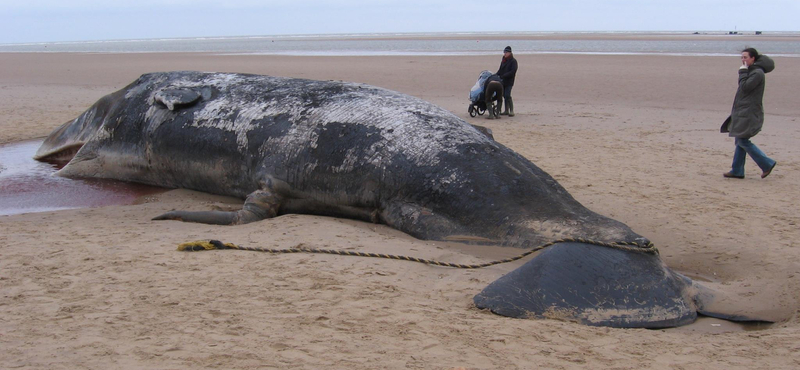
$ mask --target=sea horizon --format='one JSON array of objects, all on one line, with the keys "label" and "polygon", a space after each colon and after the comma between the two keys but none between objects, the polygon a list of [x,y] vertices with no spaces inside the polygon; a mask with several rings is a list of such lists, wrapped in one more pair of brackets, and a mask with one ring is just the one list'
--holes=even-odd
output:
[{"label": "sea horizon", "polygon": [[429,32],[361,33],[179,37],[73,41],[36,42],[0,44],[0,52],[9,53],[171,53],[178,52],[235,55],[328,56],[435,56],[494,55],[506,45],[513,45],[515,54],[562,54],[724,56],[737,55],[742,48],[753,46],[765,53],[775,56],[800,57],[800,31],[644,31],[531,31],[527,32]]}]

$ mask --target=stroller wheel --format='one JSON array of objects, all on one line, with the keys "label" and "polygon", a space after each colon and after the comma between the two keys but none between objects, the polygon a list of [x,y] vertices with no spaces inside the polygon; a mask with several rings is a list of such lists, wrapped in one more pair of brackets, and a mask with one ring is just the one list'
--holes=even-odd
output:
[{"label": "stroller wheel", "polygon": [[468,108],[468,111],[471,117],[476,117],[476,112],[474,106],[470,105]]},{"label": "stroller wheel", "polygon": [[477,111],[479,115],[483,115],[484,114],[486,109],[484,107],[483,109],[479,106],[477,109]]}]

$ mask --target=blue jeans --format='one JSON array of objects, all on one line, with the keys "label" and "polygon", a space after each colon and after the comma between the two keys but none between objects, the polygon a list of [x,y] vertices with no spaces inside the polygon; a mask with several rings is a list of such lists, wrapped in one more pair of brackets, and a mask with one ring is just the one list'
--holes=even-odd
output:
[{"label": "blue jeans", "polygon": [[768,157],[754,144],[748,139],[744,139],[736,138],[735,141],[736,148],[734,154],[731,174],[738,176],[745,176],[745,163],[746,155],[749,155],[756,163],[760,167],[762,171],[766,171],[770,169],[775,165],[776,161]]},{"label": "blue jeans", "polygon": [[511,96],[511,91],[513,87],[514,86],[504,86],[504,99],[508,100]]}]

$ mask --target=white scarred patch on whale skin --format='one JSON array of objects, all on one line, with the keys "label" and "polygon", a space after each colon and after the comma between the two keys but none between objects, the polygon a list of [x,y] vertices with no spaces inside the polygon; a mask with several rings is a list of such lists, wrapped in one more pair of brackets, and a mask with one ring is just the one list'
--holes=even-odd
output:
[{"label": "white scarred patch on whale skin", "polygon": [[[374,161],[373,165],[380,165],[379,161],[384,157],[389,158],[401,152],[417,166],[434,166],[439,164],[439,156],[443,153],[457,154],[456,150],[459,145],[467,143],[486,143],[490,141],[487,137],[471,129],[464,129],[467,124],[451,113],[420,99],[383,89],[356,84],[364,91],[355,98],[356,103],[343,106],[334,100],[318,108],[319,113],[318,117],[324,122],[351,122],[378,129],[384,140],[372,145],[366,153],[383,150],[386,156],[366,155]],[[428,119],[423,122],[419,115],[423,115]],[[356,164],[360,161],[348,161]]]},{"label": "white scarred patch on whale skin", "polygon": [[[278,89],[302,93],[303,89],[314,90],[330,87],[331,82],[315,81],[263,76],[245,76],[233,74],[208,74],[206,78],[198,79],[186,78],[169,83],[171,88],[213,86],[226,93],[207,103],[205,108],[195,113],[195,124],[237,133],[240,150],[246,146],[246,137],[241,137],[253,128],[252,121],[285,114],[290,121],[308,126],[293,132],[296,139],[311,139],[305,131],[334,122],[356,124],[377,128],[389,144],[392,152],[402,149],[405,154],[421,165],[437,165],[439,155],[442,151],[453,153],[458,145],[471,142],[484,143],[492,141],[475,130],[464,130],[465,122],[451,113],[423,100],[393,91],[361,84],[341,82],[341,86],[353,89],[324,102],[318,107],[308,107],[298,96],[288,95],[280,101],[252,100],[252,96],[265,86],[274,86]],[[416,113],[424,114],[430,119],[422,125]],[[236,99],[240,95],[249,97],[248,101]],[[301,115],[308,115],[308,119],[301,119]],[[292,86],[302,82],[304,86]],[[347,99],[351,103],[342,103]],[[237,113],[235,118],[231,113]]]},{"label": "white scarred patch on whale skin", "polygon": [[215,86],[221,90],[225,90],[234,85],[241,85],[242,83],[247,77],[239,74],[231,73],[205,73],[203,79],[195,79],[194,76],[186,76],[176,81],[174,86],[185,87],[192,87]]},{"label": "white scarred patch on whale skin", "polygon": [[[311,134],[316,128],[333,122],[355,124],[376,128],[385,139],[369,148],[367,158],[353,159],[344,162],[356,164],[365,159],[371,159],[373,165],[379,165],[382,159],[401,152],[418,166],[436,166],[441,153],[456,153],[457,146],[466,143],[491,143],[490,139],[475,130],[463,128],[468,124],[449,112],[421,99],[385,89],[354,83],[338,83],[347,90],[337,94],[316,107],[309,106],[296,95],[288,95],[282,100],[252,101],[252,95],[267,86],[299,94],[303,91],[330,88],[331,82],[302,80],[264,76],[246,76],[223,74],[213,74],[206,78],[197,80],[175,81],[171,86],[191,87],[214,86],[227,93],[208,103],[206,108],[195,114],[196,124],[236,133],[240,150],[247,146],[246,133],[254,127],[251,123],[257,120],[286,114],[288,120],[296,123],[293,130],[283,138],[273,138],[269,140],[280,139],[281,143],[302,146],[315,146],[316,136]],[[250,97],[250,101],[236,100],[237,94]],[[231,121],[232,110],[238,110],[236,117]],[[377,150],[383,150],[389,155],[378,155]],[[420,115],[426,116],[424,123]]]},{"label": "white scarred patch on whale skin", "polygon": [[[113,138],[114,131],[113,127],[119,122],[119,118],[116,118],[113,125],[109,124],[109,122],[105,121],[103,123],[94,135],[91,140],[97,141],[104,140],[109,140]],[[110,119],[106,116],[106,120]]]},{"label": "white scarred patch on whale skin", "polygon": [[[235,133],[237,140],[237,146],[240,151],[244,151],[249,145],[247,134],[258,127],[255,123],[260,120],[284,114],[292,116],[292,112],[287,112],[283,106],[291,106],[290,99],[280,103],[272,101],[243,104],[229,96],[225,96],[208,103],[204,109],[195,113],[194,120],[191,124],[192,127],[209,127]],[[315,139],[308,136],[308,128],[303,125],[296,125],[295,134],[305,142],[309,142],[305,145],[313,145]]]},{"label": "white scarred patch on whale skin", "polygon": [[[359,84],[344,84],[359,89],[344,96],[339,96],[326,102],[313,110],[312,120],[323,126],[333,122],[357,124],[374,128],[379,132],[382,138],[361,151],[349,149],[345,153],[345,158],[340,166],[331,169],[335,172],[348,172],[367,164],[380,168],[384,166],[383,162],[401,154],[407,158],[417,167],[439,166],[440,155],[447,153],[457,154],[457,146],[467,143],[492,143],[487,137],[470,128],[465,130],[466,123],[449,112],[417,98],[387,90]],[[287,145],[291,148],[302,148],[302,141],[308,140],[313,143],[312,133],[304,132],[305,136],[284,137],[275,145]],[[440,177],[447,180],[442,185],[460,181],[456,172],[450,173],[439,172]],[[440,181],[432,177],[431,182],[435,183]],[[440,191],[444,191],[444,187],[436,186]],[[306,172],[310,172],[314,167],[309,167]],[[419,116],[424,115],[425,121]]]},{"label": "white scarred patch on whale skin", "polygon": [[[346,150],[342,163],[329,170],[339,173],[347,173],[367,164],[381,169],[387,161],[401,154],[417,167],[439,166],[441,154],[458,154],[458,146],[468,143],[495,145],[493,141],[450,112],[421,99],[386,89],[354,83],[318,81],[254,75],[191,72],[167,78],[163,75],[153,79],[146,96],[149,103],[153,105],[155,93],[163,89],[199,89],[212,87],[220,91],[214,98],[203,102],[203,109],[193,110],[193,120],[186,125],[193,127],[212,128],[234,133],[238,150],[244,154],[249,148],[248,133],[259,128],[258,121],[278,117],[291,123],[284,135],[271,137],[259,145],[262,155],[268,152],[279,154],[286,163],[303,163],[302,174],[307,176],[321,164],[298,161],[300,154],[318,146],[319,134],[330,123],[358,125],[371,130],[383,137],[364,148]],[[460,182],[458,171],[443,170],[430,180],[438,191],[444,191],[447,185]],[[163,121],[171,112],[161,107],[150,106],[145,118],[150,125]],[[328,90],[332,91],[329,97],[314,95]],[[313,102],[304,100],[305,94],[317,97]],[[367,145],[355,142],[350,145]]]},{"label": "white scarred patch on whale skin", "polygon": [[[290,96],[280,102],[272,100],[252,100],[253,96],[258,96],[258,89],[275,83],[274,78],[266,76],[246,76],[234,74],[215,73],[211,74],[201,74],[205,78],[195,79],[195,75],[185,76],[170,83],[167,88],[199,88],[212,86],[225,93],[206,103],[204,109],[195,112],[194,120],[189,126],[196,127],[216,128],[228,132],[233,132],[236,136],[238,149],[243,152],[249,145],[247,134],[253,129],[258,127],[253,124],[259,120],[284,114],[295,117],[299,115],[302,105],[297,102]],[[154,101],[155,91],[151,93],[150,99]],[[148,120],[152,117],[152,113],[148,111]]]}]

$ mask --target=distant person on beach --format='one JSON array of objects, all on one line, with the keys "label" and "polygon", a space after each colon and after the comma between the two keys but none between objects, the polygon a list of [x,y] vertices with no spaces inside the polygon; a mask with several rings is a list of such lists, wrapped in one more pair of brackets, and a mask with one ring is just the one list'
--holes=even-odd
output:
[{"label": "distant person on beach", "polygon": [[742,65],[739,69],[738,86],[730,116],[724,122],[720,131],[729,133],[729,137],[735,137],[735,149],[731,171],[724,173],[723,177],[741,179],[745,178],[745,163],[746,155],[750,156],[762,170],[761,178],[767,177],[775,167],[776,161],[766,156],[750,139],[761,131],[764,119],[764,113],[762,101],[765,88],[765,74],[771,72],[775,67],[774,61],[765,55],[761,55],[753,48],[747,48],[742,51],[741,55]]},{"label": "distant person on beach", "polygon": [[518,67],[517,61],[514,57],[510,46],[506,46],[503,52],[503,58],[496,74],[499,75],[502,80],[503,90],[504,88],[505,109],[502,115],[508,115],[513,118],[514,114],[514,107],[511,92],[515,81],[515,77]]}]

